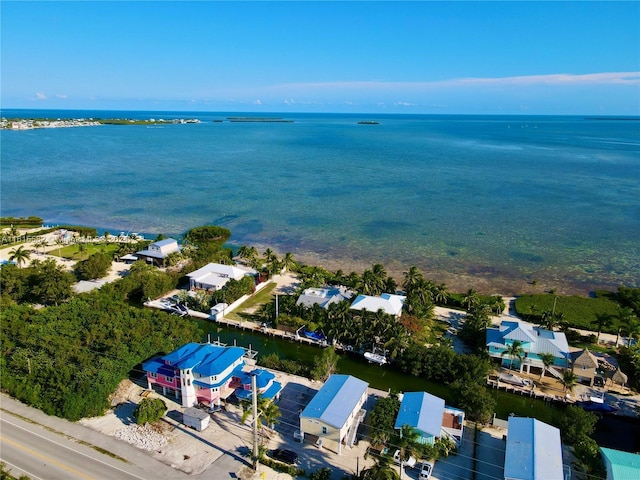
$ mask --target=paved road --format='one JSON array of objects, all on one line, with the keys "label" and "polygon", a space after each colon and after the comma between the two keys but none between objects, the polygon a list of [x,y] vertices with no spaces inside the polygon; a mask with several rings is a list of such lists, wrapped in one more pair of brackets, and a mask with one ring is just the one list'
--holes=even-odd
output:
[{"label": "paved road", "polygon": [[0,457],[15,476],[25,474],[33,479],[60,480],[87,480],[94,479],[143,480],[157,478],[154,474],[145,472],[139,468],[108,456],[49,431],[38,425],[29,423],[17,417],[5,415],[0,419]]}]

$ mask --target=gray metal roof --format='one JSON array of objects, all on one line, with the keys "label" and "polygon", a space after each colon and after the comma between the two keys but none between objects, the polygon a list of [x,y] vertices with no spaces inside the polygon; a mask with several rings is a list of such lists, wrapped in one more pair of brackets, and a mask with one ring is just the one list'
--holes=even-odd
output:
[{"label": "gray metal roof", "polygon": [[343,427],[356,407],[361,397],[367,393],[368,383],[349,375],[343,375],[335,374],[330,376],[323,386],[317,393],[300,415],[301,418],[309,418],[316,419],[326,424],[338,429]]}]

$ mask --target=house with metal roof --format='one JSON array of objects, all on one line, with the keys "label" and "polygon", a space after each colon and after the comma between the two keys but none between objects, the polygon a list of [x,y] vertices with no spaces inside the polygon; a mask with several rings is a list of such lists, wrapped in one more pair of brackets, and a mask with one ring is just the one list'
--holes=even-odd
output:
[{"label": "house with metal roof", "polygon": [[401,315],[403,305],[406,299],[406,296],[384,293],[379,296],[360,295],[355,299],[350,308],[354,310],[366,310],[370,312],[375,312],[381,310],[390,315],[398,317]]},{"label": "house with metal roof", "polygon": [[301,439],[314,440],[320,446],[328,447],[335,446],[337,453],[341,455],[343,442],[350,447],[354,444],[359,423],[363,420],[366,413],[364,407],[368,393],[368,383],[349,375],[333,374],[326,382],[300,414],[300,427]]},{"label": "house with metal roof", "polygon": [[504,473],[504,480],[564,480],[564,472],[561,441],[559,429],[533,418],[511,416],[508,421]]},{"label": "house with metal roof", "polygon": [[458,446],[462,440],[464,420],[464,411],[445,405],[445,400],[426,392],[407,392],[402,395],[400,409],[394,427],[402,432],[402,426],[412,427],[419,435],[418,443],[434,445],[436,439],[443,437],[451,438]]},{"label": "house with metal roof", "polygon": [[602,447],[600,448],[607,473],[606,480],[637,480],[640,476],[640,455],[636,454],[607,448]]},{"label": "house with metal roof", "polygon": [[155,358],[143,363],[142,367],[147,376],[148,388],[161,391],[163,395],[171,394],[186,407],[190,407],[200,402],[210,405],[220,405],[221,399],[226,399],[234,390],[231,384],[234,377],[239,378],[242,374],[245,351],[242,347],[232,347],[209,344],[189,343],[164,356]]},{"label": "house with metal roof", "polygon": [[[486,345],[490,356],[499,359],[503,366],[511,366],[530,373],[531,366],[542,370],[544,366],[539,354],[549,353],[554,356],[553,367],[568,368],[570,361],[570,353],[568,343],[564,333],[547,330],[527,322],[516,320],[502,321],[498,328],[486,328]],[[523,359],[513,358],[506,354],[508,348],[516,341],[520,342],[524,355]]]},{"label": "house with metal roof", "polygon": [[137,257],[157,266],[162,266],[166,258],[169,254],[179,252],[181,248],[176,240],[172,238],[168,238],[150,244],[145,250],[139,251],[135,254]]},{"label": "house with metal roof", "polygon": [[338,303],[342,301],[349,300],[353,297],[354,293],[343,286],[332,286],[328,287],[318,288],[314,287],[305,289],[296,302],[297,306],[301,305],[308,308],[318,305],[324,309],[328,309],[330,304]]},{"label": "house with metal roof", "polygon": [[257,275],[257,271],[250,269],[244,269],[237,266],[227,265],[215,263],[209,263],[201,268],[188,274],[189,281],[191,290],[205,290],[211,292],[221,289],[228,282],[232,279],[237,281],[241,280],[244,276],[253,276]]},{"label": "house with metal roof", "polygon": [[249,372],[244,371],[232,380],[231,386],[235,388],[235,396],[240,400],[252,400],[252,377],[256,376],[256,387],[258,394],[262,397],[272,401],[279,398],[283,385],[279,382],[275,381],[275,374],[265,369],[255,369]]}]

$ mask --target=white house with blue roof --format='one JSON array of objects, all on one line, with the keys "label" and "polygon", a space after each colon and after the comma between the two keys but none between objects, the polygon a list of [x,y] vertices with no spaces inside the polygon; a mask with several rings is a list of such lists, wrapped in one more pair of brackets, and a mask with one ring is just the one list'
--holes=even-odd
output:
[{"label": "white house with blue roof", "polygon": [[220,405],[220,400],[228,397],[235,390],[231,384],[234,377],[239,378],[243,373],[245,349],[238,347],[220,346],[211,344],[188,343],[167,355],[144,362],[142,366],[147,375],[148,389],[161,390],[163,395],[172,394],[176,399],[181,401],[182,407],[190,407],[200,402],[211,405]]},{"label": "white house with blue roof", "polygon": [[323,386],[300,414],[300,430],[302,440],[307,436],[318,439],[318,444],[322,446],[336,445],[338,455],[342,453],[342,442],[351,447],[354,443],[359,423],[363,420],[366,412],[363,408],[367,399],[368,391],[368,383],[349,375],[334,374],[330,376]]},{"label": "white house with blue roof", "polygon": [[449,438],[459,445],[463,437],[465,415],[463,411],[446,405],[444,400],[426,392],[406,392],[402,396],[399,412],[394,427],[402,432],[402,426],[412,427],[419,435],[418,443],[434,445],[436,439],[443,437]]},{"label": "white house with blue roof", "polygon": [[[539,355],[545,353],[553,354],[555,360],[553,366],[565,369],[569,367],[570,359],[570,353],[568,343],[564,333],[547,330],[527,322],[516,320],[502,321],[498,328],[486,328],[486,343],[489,355],[494,358],[500,359],[503,366],[510,366],[524,370],[529,374],[532,366],[543,370],[544,365]],[[520,342],[524,355],[522,361],[516,358],[512,358],[506,354],[508,348],[516,341]]]},{"label": "white house with blue roof", "polygon": [[560,433],[559,429],[533,418],[515,417],[509,417],[506,445],[504,473],[504,480],[565,480]]}]

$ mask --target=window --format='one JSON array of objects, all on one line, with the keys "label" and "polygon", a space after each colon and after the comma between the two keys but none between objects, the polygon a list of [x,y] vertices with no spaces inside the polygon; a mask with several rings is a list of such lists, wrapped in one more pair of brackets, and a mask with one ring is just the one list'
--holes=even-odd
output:
[{"label": "window", "polygon": [[323,434],[327,434],[327,427],[325,426],[322,427],[322,432]]},{"label": "window", "polygon": [[187,379],[187,386],[191,386],[191,380],[189,379]]},{"label": "window", "polygon": [[165,380],[170,383],[173,383],[173,377],[165,376]]},{"label": "window", "polygon": [[157,378],[157,374],[153,372],[150,372],[149,375],[150,378],[155,378],[153,379]]}]

